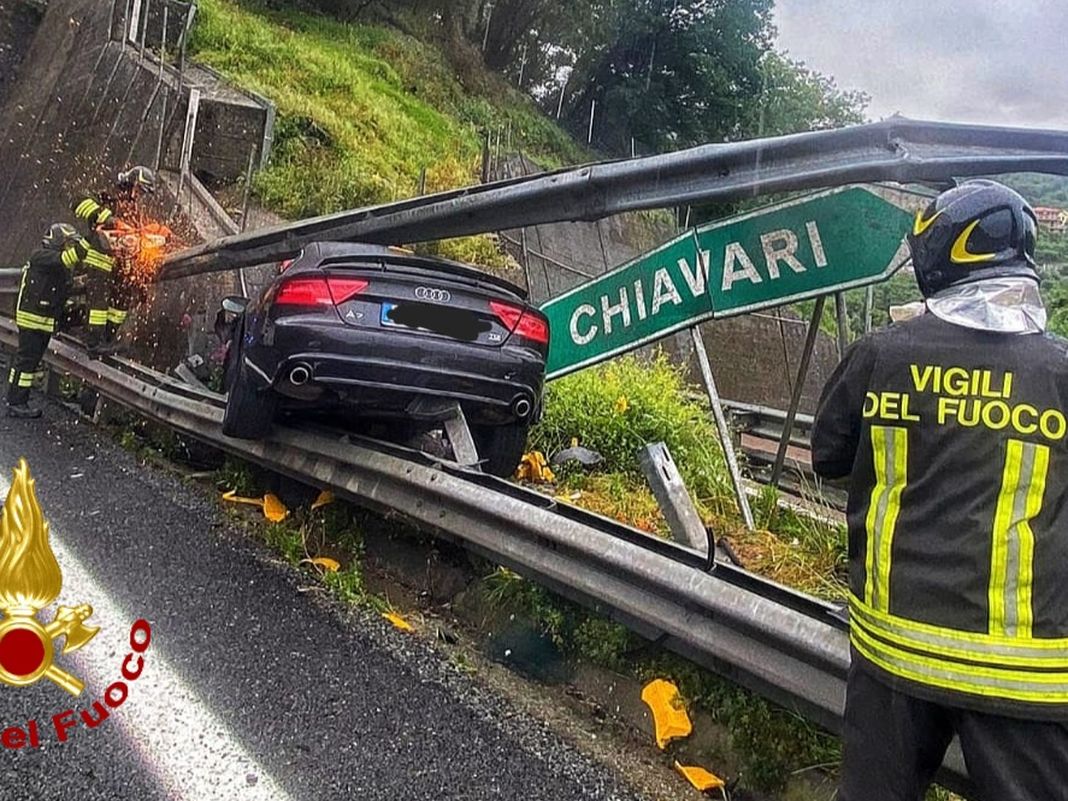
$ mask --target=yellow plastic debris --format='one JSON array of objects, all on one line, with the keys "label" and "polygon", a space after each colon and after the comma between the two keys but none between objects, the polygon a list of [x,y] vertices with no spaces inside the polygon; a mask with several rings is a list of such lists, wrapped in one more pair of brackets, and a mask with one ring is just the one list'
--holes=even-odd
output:
[{"label": "yellow plastic debris", "polygon": [[554,481],[555,477],[543,453],[539,451],[535,451],[524,454],[516,472],[516,478],[520,480],[528,480],[535,483],[549,483]]},{"label": "yellow plastic debris", "polygon": [[693,787],[702,792],[706,792],[710,790],[725,788],[725,782],[719,777],[705,769],[699,766],[684,766],[676,761],[674,765],[678,772],[690,782]]},{"label": "yellow plastic debris", "polygon": [[272,522],[279,522],[285,519],[289,513],[284,504],[274,495],[269,493],[261,499],[237,496],[236,491],[232,490],[222,494],[222,500],[229,502],[253,505],[261,508],[266,518]]},{"label": "yellow plastic debris", "polygon": [[327,490],[322,490],[312,504],[310,509],[314,510],[330,504],[335,501],[335,497],[331,491]]},{"label": "yellow plastic debris", "polygon": [[266,518],[272,522],[280,522],[288,516],[289,511],[279,498],[269,492],[263,499],[263,511]]},{"label": "yellow plastic debris", "polygon": [[654,721],[656,742],[660,749],[664,749],[670,740],[686,737],[692,732],[692,724],[687,713],[676,685],[663,679],[656,679],[646,684],[642,691],[641,698],[649,707]]},{"label": "yellow plastic debris", "polygon": [[397,613],[393,612],[383,612],[383,617],[400,630],[411,631],[414,630],[410,623]]},{"label": "yellow plastic debris", "polygon": [[241,503],[259,506],[262,507],[263,503],[263,499],[241,497],[236,495],[235,489],[222,493],[222,500],[235,503]]},{"label": "yellow plastic debris", "polygon": [[341,566],[339,562],[331,558],[319,556],[317,557],[302,560],[302,562],[308,563],[319,567],[328,572],[338,572]]}]

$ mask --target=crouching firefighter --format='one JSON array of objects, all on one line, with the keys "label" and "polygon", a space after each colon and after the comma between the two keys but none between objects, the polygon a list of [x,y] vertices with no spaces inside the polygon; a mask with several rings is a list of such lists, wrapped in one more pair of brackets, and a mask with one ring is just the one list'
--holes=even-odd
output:
[{"label": "crouching firefighter", "polygon": [[1040,298],[1034,256],[1037,225],[1034,212],[1019,194],[995,182],[976,179],[941,194],[917,216],[908,239],[925,312],[871,334],[851,345],[823,391],[812,431],[813,467],[824,478],[850,477],[848,506],[851,664],[847,685],[840,801],[921,801],[954,735],[958,735],[977,801],[1038,801],[1067,797],[1068,775],[1068,341],[1045,333],[1046,313]]},{"label": "crouching firefighter", "polygon": [[113,353],[116,349],[114,342],[116,334],[127,318],[131,295],[126,264],[118,241],[124,227],[122,221],[123,216],[135,220],[139,217],[137,204],[142,192],[154,192],[156,180],[153,171],[146,167],[138,166],[118,174],[115,193],[102,194],[99,199],[89,196],[77,198],[71,207],[76,217],[87,224],[90,250],[85,263],[89,267],[86,291],[88,306],[88,329],[86,344],[90,355],[97,356]]},{"label": "crouching firefighter", "polygon": [[89,248],[73,226],[61,223],[51,225],[42,241],[42,247],[34,252],[24,267],[16,307],[15,319],[19,334],[18,345],[8,375],[7,416],[19,418],[35,418],[41,416],[41,410],[30,408],[28,402],[32,381],[39,375],[40,365],[52,335],[56,330],[70,289],[72,273],[75,267],[86,259]]}]

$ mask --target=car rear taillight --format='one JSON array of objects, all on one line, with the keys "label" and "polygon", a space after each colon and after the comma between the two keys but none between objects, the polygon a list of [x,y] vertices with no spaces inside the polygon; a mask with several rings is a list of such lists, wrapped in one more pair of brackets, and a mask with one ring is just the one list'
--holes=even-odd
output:
[{"label": "car rear taillight", "polygon": [[340,305],[366,289],[369,284],[367,280],[355,278],[348,278],[335,276],[331,276],[326,279],[329,290],[335,305]]},{"label": "car rear taillight", "polygon": [[290,305],[312,307],[322,305],[328,306],[341,304],[363,291],[368,285],[368,280],[332,276],[328,277],[295,277],[282,283],[274,299],[274,305]]},{"label": "car rear taillight", "polygon": [[507,329],[513,334],[540,344],[547,344],[549,340],[549,329],[547,320],[539,314],[513,305],[498,301],[490,301],[490,305],[493,312]]}]

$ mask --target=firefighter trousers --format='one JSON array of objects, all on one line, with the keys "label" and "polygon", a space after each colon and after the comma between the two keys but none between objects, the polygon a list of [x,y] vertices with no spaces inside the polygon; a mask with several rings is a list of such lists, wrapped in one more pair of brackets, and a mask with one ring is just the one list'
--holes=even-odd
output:
[{"label": "firefighter trousers", "polygon": [[922,801],[954,735],[958,735],[974,790],[974,801],[1050,801],[1068,796],[1068,723],[1026,720],[976,712],[925,701],[893,689],[854,664],[849,673],[843,738],[844,750],[838,801]]},{"label": "firefighter trousers", "polygon": [[124,281],[121,266],[117,264],[110,272],[94,269],[89,272],[86,285],[86,299],[88,306],[88,327],[87,344],[91,346],[103,344],[113,340],[118,330],[127,318],[130,300],[129,293]]},{"label": "firefighter trousers", "polygon": [[28,401],[33,380],[39,375],[41,363],[52,335],[49,331],[23,328],[19,327],[18,347],[12,359],[8,377],[7,405],[24,405]]}]

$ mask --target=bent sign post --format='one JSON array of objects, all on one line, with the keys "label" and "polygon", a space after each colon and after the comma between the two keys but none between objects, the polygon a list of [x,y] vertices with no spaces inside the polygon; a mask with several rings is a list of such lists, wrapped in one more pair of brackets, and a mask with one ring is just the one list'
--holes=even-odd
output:
[{"label": "bent sign post", "polygon": [[607,359],[703,321],[737,315],[881,281],[897,270],[908,256],[903,237],[912,216],[864,186],[849,186],[811,195],[696,228],[645,255],[543,304],[552,332],[547,372],[552,379]]}]

